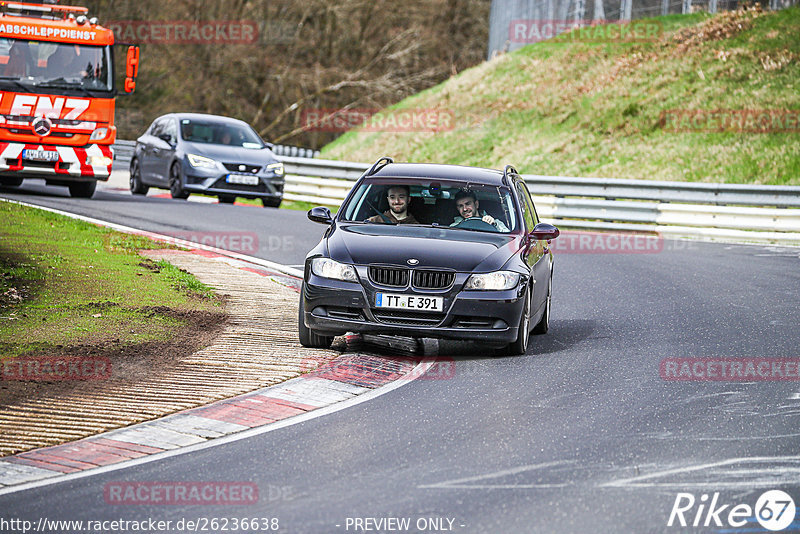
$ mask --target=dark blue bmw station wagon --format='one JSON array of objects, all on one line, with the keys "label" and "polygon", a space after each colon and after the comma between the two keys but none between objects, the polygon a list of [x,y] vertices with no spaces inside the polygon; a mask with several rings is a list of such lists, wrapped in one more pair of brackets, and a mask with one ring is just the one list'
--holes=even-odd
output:
[{"label": "dark blue bmw station wagon", "polygon": [[531,196],[521,176],[509,165],[503,171],[452,165],[395,163],[389,158],[381,158],[357,181],[335,217],[324,207],[314,208],[307,213],[311,220],[329,225],[320,243],[307,255],[299,309],[299,339],[304,346],[329,348],[335,335],[351,332],[481,341],[506,347],[510,354],[524,354],[530,333],[542,334],[548,331],[552,290],[553,256],[548,243],[560,234],[556,227],[539,221]]}]

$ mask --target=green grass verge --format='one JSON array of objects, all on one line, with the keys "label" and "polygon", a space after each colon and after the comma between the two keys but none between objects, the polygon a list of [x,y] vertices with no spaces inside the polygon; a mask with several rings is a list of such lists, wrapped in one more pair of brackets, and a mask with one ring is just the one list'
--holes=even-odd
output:
[{"label": "green grass verge", "polygon": [[209,288],[190,275],[165,262],[152,262],[138,255],[138,249],[166,248],[143,237],[127,235],[55,214],[6,202],[0,202],[0,358],[15,356],[31,351],[108,343],[131,344],[172,339],[185,325],[180,313],[195,311],[222,312],[221,303]]},{"label": "green grass verge", "polygon": [[795,121],[800,114],[800,5],[773,13],[735,12],[711,16],[705,14],[675,15],[650,19],[664,28],[655,41],[638,43],[591,43],[563,38],[530,45],[463,72],[437,86],[406,99],[390,109],[435,109],[454,114],[454,128],[440,132],[348,132],[321,150],[324,158],[369,162],[387,154],[401,161],[425,161],[501,168],[509,162],[525,173],[552,175],[740,183],[800,184],[800,127],[795,123],[793,132],[752,133],[737,131],[707,133],[667,127],[664,117],[672,110],[793,110]]}]

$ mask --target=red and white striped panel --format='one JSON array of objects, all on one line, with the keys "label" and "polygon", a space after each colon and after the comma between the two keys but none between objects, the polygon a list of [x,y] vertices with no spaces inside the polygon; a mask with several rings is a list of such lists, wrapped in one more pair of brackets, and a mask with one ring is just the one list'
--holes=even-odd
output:
[{"label": "red and white striped panel", "polygon": [[[89,147],[76,147],[0,142],[0,172],[7,171],[20,171],[31,174],[91,177],[106,179],[111,175],[111,165],[89,165],[86,159],[92,156],[104,156],[113,161],[113,149],[107,145],[89,145]],[[23,149],[58,151],[59,157],[59,163],[55,168],[28,166],[20,159]],[[65,164],[71,164],[67,169]],[[10,165],[9,160],[14,160]]]}]

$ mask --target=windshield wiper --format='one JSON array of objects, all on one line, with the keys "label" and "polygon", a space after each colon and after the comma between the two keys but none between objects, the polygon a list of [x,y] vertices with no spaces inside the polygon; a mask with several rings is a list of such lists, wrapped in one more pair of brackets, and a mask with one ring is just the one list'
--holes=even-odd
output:
[{"label": "windshield wiper", "polygon": [[13,84],[26,92],[32,92],[32,90],[27,86],[21,83],[17,77],[8,77],[2,76],[4,77],[0,77],[0,82],[7,82]]},{"label": "windshield wiper", "polygon": [[83,85],[81,82],[53,81],[48,82],[42,82],[34,84],[35,87],[50,88],[73,89],[78,89],[84,94],[88,96],[93,96]]}]

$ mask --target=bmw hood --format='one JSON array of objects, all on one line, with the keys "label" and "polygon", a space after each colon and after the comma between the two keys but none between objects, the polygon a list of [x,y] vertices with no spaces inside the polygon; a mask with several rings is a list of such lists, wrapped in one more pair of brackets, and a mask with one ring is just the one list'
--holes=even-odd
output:
[{"label": "bmw hood", "polygon": [[340,224],[333,228],[327,239],[328,252],[331,258],[339,262],[363,265],[372,264],[410,266],[408,259],[419,260],[415,267],[453,269],[460,272],[487,272],[500,269],[518,249],[518,241],[514,235],[451,229],[402,225],[364,224]]}]

